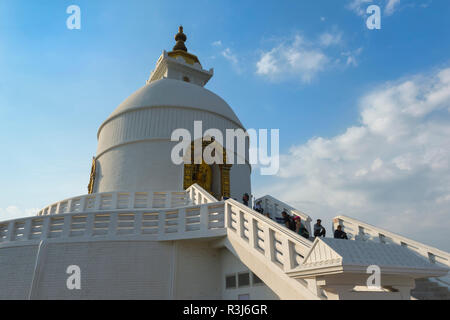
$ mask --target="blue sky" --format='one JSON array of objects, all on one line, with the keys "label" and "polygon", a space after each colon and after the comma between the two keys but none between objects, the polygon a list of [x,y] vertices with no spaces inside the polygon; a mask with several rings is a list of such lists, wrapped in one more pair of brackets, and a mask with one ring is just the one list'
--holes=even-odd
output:
[{"label": "blue sky", "polygon": [[[281,173],[275,177],[252,176],[255,196],[271,193],[315,217],[330,219],[337,214],[347,214],[439,247],[449,250],[450,154],[448,76],[450,45],[450,2],[441,0],[241,1],[50,1],[0,0],[0,145],[3,152],[0,162],[0,219],[26,215],[50,203],[86,192],[92,158],[96,150],[96,133],[99,125],[127,97],[144,84],[163,49],[170,50],[174,44],[173,37],[181,23],[184,27],[189,51],[197,55],[205,68],[214,67],[216,74],[206,87],[221,96],[229,103],[247,128],[280,128]],[[382,29],[367,30],[365,10],[371,3],[381,6]],[[81,8],[82,30],[68,30],[66,8],[73,3]]]}]

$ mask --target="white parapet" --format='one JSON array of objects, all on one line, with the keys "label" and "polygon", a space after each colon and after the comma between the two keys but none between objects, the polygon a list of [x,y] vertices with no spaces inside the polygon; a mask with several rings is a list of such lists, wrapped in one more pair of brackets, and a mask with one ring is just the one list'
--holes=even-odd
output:
[{"label": "white parapet", "polygon": [[312,235],[311,228],[311,223],[312,219],[309,215],[301,211],[296,209],[289,205],[269,195],[264,196],[255,200],[255,205],[257,202],[261,202],[261,205],[264,210],[264,213],[269,213],[271,217],[276,220],[282,218],[282,212],[285,211],[292,216],[298,216],[302,219],[302,223],[304,224],[308,231],[310,235]]},{"label": "white parapet", "polygon": [[58,202],[48,206],[38,212],[38,216],[66,213],[87,212],[122,209],[163,208],[173,208],[182,207],[190,204],[186,191],[169,191],[147,192],[122,192],[111,192],[91,194],[75,197]]},{"label": "white parapet", "polygon": [[444,251],[438,249],[413,240],[386,230],[363,222],[356,219],[341,215],[334,218],[333,223],[334,230],[338,225],[342,225],[342,230],[346,232],[352,239],[363,241],[374,241],[387,244],[391,243],[399,245],[413,251],[427,259],[434,264],[439,264],[447,266],[450,266],[450,254]]},{"label": "white parapet", "polygon": [[224,202],[217,202],[212,204],[204,204],[185,207],[165,209],[148,209],[116,210],[72,213],[32,217],[0,222],[0,246],[21,245],[32,242],[59,240],[76,241],[84,240],[88,241],[103,240],[152,240],[159,241],[224,236],[226,232],[224,225]]}]

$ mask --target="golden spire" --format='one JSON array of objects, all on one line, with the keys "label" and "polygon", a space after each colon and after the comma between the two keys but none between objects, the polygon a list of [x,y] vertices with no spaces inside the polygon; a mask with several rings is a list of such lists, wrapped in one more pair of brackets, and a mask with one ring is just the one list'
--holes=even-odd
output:
[{"label": "golden spire", "polygon": [[173,48],[173,51],[175,51],[179,50],[187,52],[188,51],[185,45],[185,43],[187,39],[186,35],[183,32],[183,27],[181,26],[180,25],[178,34],[176,34],[175,38],[176,44]]}]

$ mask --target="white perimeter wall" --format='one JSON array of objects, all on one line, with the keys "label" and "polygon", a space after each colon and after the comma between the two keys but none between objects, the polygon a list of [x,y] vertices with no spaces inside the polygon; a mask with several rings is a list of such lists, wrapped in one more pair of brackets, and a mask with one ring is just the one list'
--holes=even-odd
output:
[{"label": "white perimeter wall", "polygon": [[[92,242],[57,242],[45,243],[41,246],[38,260],[36,264],[38,246],[17,246],[0,248],[0,299],[28,299],[31,286],[31,299],[221,299],[220,269],[220,260],[219,249],[210,248],[207,242],[171,241],[167,242],[145,241],[94,241]],[[66,284],[68,277],[66,270],[69,265],[78,265],[81,270],[81,290],[68,290]]]},{"label": "white perimeter wall", "polygon": [[[267,286],[259,284],[237,289],[225,289],[225,276],[231,273],[249,272],[248,268],[225,248],[212,248],[208,241],[186,241],[161,242],[151,241],[103,241],[81,242],[44,242],[41,246],[31,245],[4,247],[0,248],[0,299],[39,299],[178,299],[182,300],[199,299],[237,299],[239,294],[250,294],[250,299],[279,299]],[[69,275],[65,272],[70,265],[78,265],[81,270],[81,290],[68,290],[66,284]]]},{"label": "white perimeter wall", "polygon": [[[278,300],[279,298],[269,287],[264,284],[253,284],[251,271],[236,257],[228,250],[228,249],[224,248],[220,250],[221,267],[222,297],[225,300],[237,300],[240,295],[244,295],[248,293],[250,300]],[[245,273],[250,271],[250,286],[243,287],[234,289],[226,289],[225,282],[226,276],[241,273]]]}]

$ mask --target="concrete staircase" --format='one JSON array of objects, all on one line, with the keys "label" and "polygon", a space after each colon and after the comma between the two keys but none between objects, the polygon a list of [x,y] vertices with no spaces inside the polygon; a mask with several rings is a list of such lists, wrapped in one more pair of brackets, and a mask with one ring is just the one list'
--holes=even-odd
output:
[{"label": "concrete staircase", "polygon": [[450,291],[448,287],[442,286],[438,283],[429,279],[416,279],[416,288],[411,291],[411,295],[414,299],[421,300],[450,300]]}]

